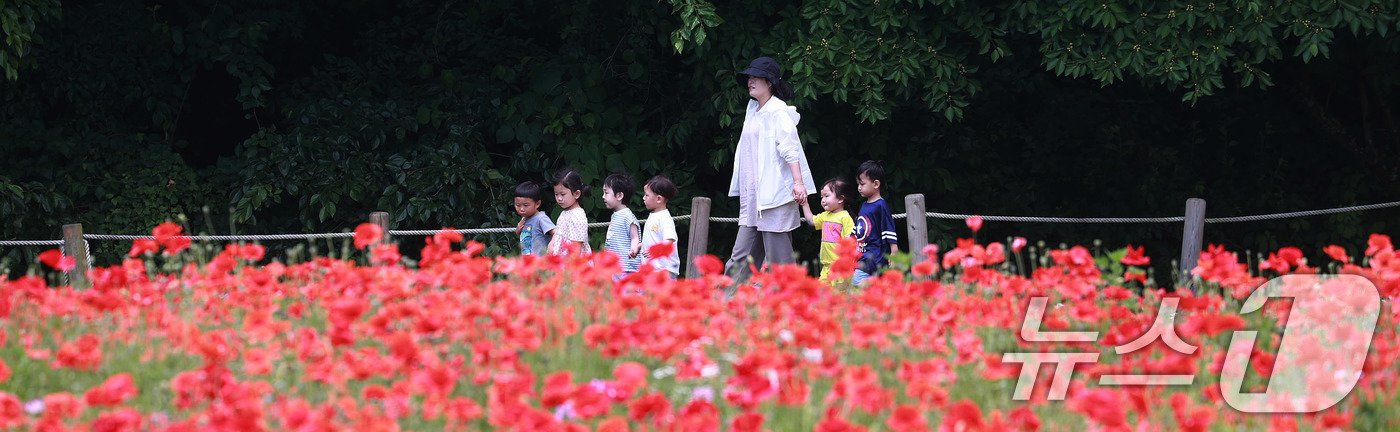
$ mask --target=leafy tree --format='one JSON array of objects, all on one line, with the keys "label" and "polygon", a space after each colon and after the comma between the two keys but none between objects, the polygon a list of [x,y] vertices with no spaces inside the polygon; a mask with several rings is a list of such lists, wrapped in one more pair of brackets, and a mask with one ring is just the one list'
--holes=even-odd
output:
[{"label": "leafy tree", "polygon": [[[674,213],[685,214],[690,196],[715,197],[715,215],[734,214],[737,204],[724,196],[746,96],[732,75],[760,54],[778,58],[796,83],[803,139],[817,177],[846,176],[864,159],[884,159],[893,171],[887,196],[899,209],[904,193],[926,193],[932,209],[953,212],[1087,216],[1173,215],[1187,196],[1205,197],[1213,217],[1395,199],[1400,181],[1387,161],[1400,157],[1400,128],[1395,128],[1395,5],[1381,2],[1141,2],[1060,2],[1053,8],[1029,1],[709,2],[702,0],[587,2],[512,1],[446,2],[364,0],[330,6],[303,2],[197,0],[180,2],[97,1],[65,4],[62,19],[47,13],[26,39],[28,69],[0,85],[0,138],[8,157],[0,160],[0,237],[56,239],[59,224],[80,221],[92,232],[132,233],[184,212],[194,232],[292,232],[345,230],[375,210],[391,210],[399,227],[476,227],[514,224],[507,191],[520,180],[542,181],[562,166],[578,167],[595,187],[610,172],[626,172],[638,180],[666,173],[682,186]],[[1243,249],[1361,240],[1370,231],[1385,230],[1386,212],[1209,228],[1208,239]],[[1162,267],[1180,244],[1175,226],[1056,226],[989,223],[981,235],[1011,235],[1082,244],[1098,237],[1111,246],[1144,242]],[[966,234],[957,223],[934,221],[937,242]],[[724,254],[732,226],[716,225],[710,251]],[[597,196],[582,201],[596,221],[607,217]],[[118,257],[122,245],[94,243],[104,260]],[[815,250],[815,237],[798,234],[799,250]],[[508,238],[491,237],[499,252],[510,248]]]},{"label": "leafy tree", "polygon": [[897,101],[915,99],[951,120],[959,118],[981,86],[976,75],[978,64],[997,61],[1010,54],[1008,38],[1028,37],[1039,41],[1037,56],[1045,69],[1063,77],[1088,77],[1106,86],[1130,77],[1181,92],[1183,101],[1194,102],[1224,87],[1227,76],[1240,86],[1269,87],[1273,80],[1263,66],[1288,54],[1306,62],[1329,55],[1338,33],[1386,39],[1386,48],[1394,54],[1400,42],[1387,36],[1400,29],[1395,2],[1379,0],[1331,1],[1240,0],[1215,2],[1131,0],[1127,1],[1078,0],[1049,5],[1036,1],[881,0],[854,3],[841,0],[811,1],[786,9],[780,22],[740,28],[721,17],[750,12],[743,5],[720,9],[706,0],[672,0],[682,25],[671,37],[678,53],[688,46],[703,46],[709,32],[761,33],[772,36],[762,45],[770,52],[783,52],[803,97],[830,97],[836,102],[851,102],[862,121],[884,121]]},{"label": "leafy tree", "polygon": [[33,44],[38,41],[35,34],[39,24],[44,21],[57,18],[61,11],[60,2],[56,0],[8,0],[0,4],[0,35],[4,35],[4,44],[0,48],[0,69],[4,72],[7,79],[12,81],[18,78],[19,72],[30,60],[29,56]]}]

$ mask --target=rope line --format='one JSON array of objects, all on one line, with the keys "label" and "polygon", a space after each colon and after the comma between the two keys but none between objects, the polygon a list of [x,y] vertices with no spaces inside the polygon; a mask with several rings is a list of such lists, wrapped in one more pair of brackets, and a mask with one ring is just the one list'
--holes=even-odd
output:
[{"label": "rope line", "polygon": [[[174,238],[187,239],[194,241],[260,241],[293,240],[332,238],[354,238],[354,232],[341,232],[337,233],[282,234],[234,235],[204,235],[182,236],[170,236]],[[116,240],[121,241],[144,240],[154,240],[155,236],[147,235],[123,235],[101,234],[84,234],[83,238],[89,240]]]},{"label": "rope line", "polygon": [[13,247],[22,246],[58,246],[63,245],[64,241],[62,240],[0,240],[0,246],[9,246]]},{"label": "rope line", "polygon": [[[1043,223],[1078,223],[1101,224],[1128,223],[1165,223],[1182,222],[1186,219],[1182,216],[1170,217],[1048,217],[1026,216],[1006,216],[989,215],[980,217],[986,221],[1024,222]],[[961,220],[969,218],[975,215],[927,212],[926,217]],[[893,215],[897,219],[906,218],[905,214]]]},{"label": "rope line", "polygon": [[[1133,223],[1179,223],[1185,220],[1184,216],[1161,217],[1057,217],[981,215],[982,219],[988,221],[1051,223],[1122,224]],[[1295,218],[1400,207],[1400,201],[1382,203],[1290,212],[1228,217],[1205,218],[1204,223],[1231,223]],[[174,236],[195,241],[269,241],[356,237],[353,232],[332,233],[280,234],[234,235],[208,235]],[[141,235],[83,234],[84,240],[113,240],[117,241],[154,240],[155,236]],[[16,247],[23,246],[63,246],[64,240],[0,240],[0,246]],[[450,230],[466,235],[514,233],[515,227],[456,229]],[[388,235],[399,236],[423,236],[435,234],[443,230],[387,230]],[[964,220],[977,215],[934,212],[926,212],[925,217],[955,220]],[[738,224],[738,217],[710,217],[710,222]],[[609,226],[608,222],[588,223],[589,228],[603,228]],[[690,220],[692,215],[673,216],[674,221]],[[892,214],[894,219],[907,219],[908,213]]]},{"label": "rope line", "polygon": [[1325,209],[1256,215],[1230,217],[1204,218],[1205,223],[1228,223],[1292,218],[1370,210],[1395,207],[1400,207],[1400,201]]}]

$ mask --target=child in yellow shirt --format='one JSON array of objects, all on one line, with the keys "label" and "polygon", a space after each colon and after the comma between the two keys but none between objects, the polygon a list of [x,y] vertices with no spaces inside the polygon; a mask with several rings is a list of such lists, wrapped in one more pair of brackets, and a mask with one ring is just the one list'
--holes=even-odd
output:
[{"label": "child in yellow shirt", "polygon": [[842,282],[828,280],[831,266],[837,259],[837,245],[842,238],[851,237],[855,222],[846,210],[846,204],[856,195],[852,183],[840,176],[826,181],[820,190],[820,204],[824,212],[814,215],[808,205],[801,206],[806,220],[822,235],[819,256],[822,267],[819,280],[829,283]]}]

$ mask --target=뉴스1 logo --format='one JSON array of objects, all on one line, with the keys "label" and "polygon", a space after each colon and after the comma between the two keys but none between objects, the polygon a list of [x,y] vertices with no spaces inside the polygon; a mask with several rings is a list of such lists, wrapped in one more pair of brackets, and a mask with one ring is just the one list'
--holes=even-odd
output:
[{"label": "\ub274\uc2a41 logo", "polygon": [[[1351,392],[1360,378],[1380,312],[1380,296],[1374,284],[1363,276],[1345,275],[1287,275],[1274,278],[1252,293],[1241,306],[1240,315],[1259,313],[1269,299],[1292,299],[1270,377],[1264,393],[1243,393],[1241,389],[1257,336],[1258,330],[1233,331],[1220,376],[1221,394],[1228,406],[1245,413],[1312,413],[1331,407]],[[1013,400],[1028,400],[1041,364],[1055,363],[1048,400],[1064,400],[1075,364],[1097,362],[1100,352],[1033,353],[1004,353],[1002,362],[1022,364]],[[1188,344],[1177,335],[1174,325],[1180,298],[1164,298],[1161,303],[1154,323],[1141,337],[1114,349],[1120,355],[1132,353],[1160,339],[1171,349],[1183,354],[1193,354],[1197,348]],[[1041,332],[1039,328],[1048,303],[1048,297],[1033,297],[1019,333],[1026,342],[1095,342],[1099,336],[1095,331]],[[1101,376],[1098,385],[1190,385],[1195,381],[1192,375],[1106,374]]]}]

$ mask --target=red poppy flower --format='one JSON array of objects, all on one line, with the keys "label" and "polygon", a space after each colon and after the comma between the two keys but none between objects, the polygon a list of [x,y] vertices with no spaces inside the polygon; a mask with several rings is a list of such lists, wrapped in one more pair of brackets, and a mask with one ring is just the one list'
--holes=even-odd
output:
[{"label": "red poppy flower", "polygon": [[28,421],[22,402],[14,395],[0,390],[0,428],[11,429],[20,427]]},{"label": "red poppy flower", "polygon": [[385,265],[395,265],[399,263],[402,257],[397,244],[385,243],[373,247],[371,253],[371,261],[376,264]]},{"label": "red poppy flower", "polygon": [[672,408],[669,400],[663,394],[657,393],[650,393],[635,400],[628,404],[628,418],[634,421],[642,421],[648,418],[660,418],[669,416]]},{"label": "red poppy flower", "polygon": [[114,406],[119,405],[137,396],[138,390],[130,374],[124,373],[110,377],[101,384],[88,390],[83,396],[88,405],[99,406]]},{"label": "red poppy flower", "polygon": [[105,413],[99,415],[92,425],[93,432],[118,432],[137,431],[141,430],[142,423],[143,419],[141,414],[136,410],[132,408],[124,408],[119,410]]},{"label": "red poppy flower", "polygon": [[1116,429],[1126,428],[1127,424],[1125,409],[1127,402],[1119,391],[1099,388],[1084,389],[1074,394],[1068,404],[1071,410],[1082,414],[1087,418],[1107,428]]},{"label": "red poppy flower", "polygon": [[598,424],[597,432],[630,432],[630,429],[626,419],[619,417],[609,417]]},{"label": "red poppy flower", "polygon": [[1323,248],[1324,253],[1333,259],[1344,263],[1346,262],[1350,262],[1350,259],[1343,247],[1336,245],[1329,245]]},{"label": "red poppy flower", "polygon": [[155,238],[154,241],[164,247],[166,255],[174,255],[179,253],[190,246],[191,240],[187,237],[182,235],[184,229],[181,225],[171,222],[165,222],[158,225],[152,230],[152,234]]},{"label": "red poppy flower", "polygon": [[100,366],[103,360],[103,353],[101,345],[101,339],[94,335],[89,334],[80,337],[76,340],[62,345],[55,357],[56,366],[80,370],[93,370]]},{"label": "red poppy flower", "polygon": [[667,241],[655,244],[647,248],[650,257],[665,257],[670,255],[675,249],[675,243]]},{"label": "red poppy flower", "polygon": [[1150,264],[1150,258],[1144,255],[1144,246],[1133,247],[1131,244],[1126,247],[1126,254],[1119,260],[1123,265],[1136,266],[1146,266]]},{"label": "red poppy flower", "polygon": [[483,413],[482,408],[473,400],[469,398],[458,397],[452,399],[447,403],[446,416],[451,421],[461,423],[468,423],[481,417]]},{"label": "red poppy flower", "polygon": [[128,253],[128,257],[136,257],[148,253],[155,253],[159,251],[159,245],[155,240],[147,239],[138,239],[133,241],[133,244]]},{"label": "red poppy flower", "polygon": [[1026,431],[1036,431],[1041,429],[1041,422],[1035,412],[1031,410],[1029,406],[1022,406],[1010,411],[1008,418],[1011,424],[1019,430]]},{"label": "red poppy flower", "polygon": [[436,243],[443,244],[447,244],[461,242],[464,240],[463,234],[450,227],[444,227],[434,234],[433,237]]},{"label": "red poppy flower", "polygon": [[867,428],[851,423],[837,417],[830,416],[822,419],[815,427],[813,431],[820,432],[864,432],[868,430]]},{"label": "red poppy flower", "polygon": [[1210,407],[1204,406],[1192,406],[1189,402],[1189,397],[1184,393],[1174,393],[1170,399],[1170,404],[1173,409],[1173,414],[1179,428],[1184,431],[1197,432],[1202,432],[1210,430],[1210,426],[1214,419],[1215,415],[1215,410]]},{"label": "red poppy flower", "polygon": [[1130,281],[1136,281],[1145,285],[1147,277],[1146,272],[1131,271],[1126,271],[1123,276],[1125,282]]},{"label": "red poppy flower", "polygon": [[918,407],[910,405],[902,405],[895,408],[892,413],[886,421],[886,425],[894,432],[925,432],[930,430],[927,424],[927,421]]},{"label": "red poppy flower", "polygon": [[51,249],[43,252],[38,255],[39,261],[48,266],[57,270],[66,272],[72,270],[76,265],[76,261],[73,257],[64,255],[59,249]]},{"label": "red poppy flower", "polygon": [[354,231],[354,248],[363,250],[370,245],[377,243],[382,240],[383,234],[383,229],[380,225],[366,222],[358,225]]},{"label": "red poppy flower", "polygon": [[616,382],[616,389],[620,392],[619,397],[624,398],[630,398],[633,392],[643,388],[647,385],[647,368],[639,363],[633,362],[623,362],[614,368],[613,375]]},{"label": "red poppy flower", "polygon": [[716,275],[723,272],[724,264],[719,258],[709,254],[705,254],[697,258],[695,264],[698,271],[703,275]]},{"label": "red poppy flower", "polygon": [[1373,256],[1381,252],[1392,252],[1394,249],[1389,235],[1372,233],[1368,239],[1368,247],[1364,254],[1367,256]]},{"label": "red poppy flower", "polygon": [[79,417],[83,410],[83,402],[73,394],[65,392],[51,393],[43,398],[44,407],[43,417],[47,419],[55,419],[59,420]]},{"label": "red poppy flower", "polygon": [[983,426],[983,418],[980,408],[972,402],[967,400],[962,400],[949,407],[942,420],[941,430],[963,430],[968,431],[981,430]]},{"label": "red poppy flower", "polygon": [[911,269],[912,273],[917,276],[928,276],[937,272],[939,267],[937,262],[932,259],[928,259],[915,264]]},{"label": "red poppy flower", "polygon": [[764,420],[763,414],[755,412],[746,412],[736,416],[731,420],[729,430],[736,432],[758,432],[763,430],[762,427]]},{"label": "red poppy flower", "polygon": [[717,407],[709,401],[704,399],[698,399],[691,402],[678,413],[676,424],[677,428],[681,430],[694,431],[711,431],[718,430],[721,425],[720,420],[720,413]]}]

